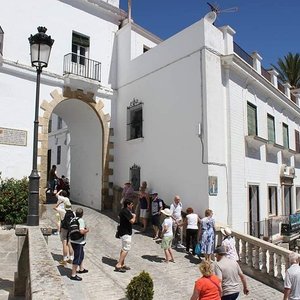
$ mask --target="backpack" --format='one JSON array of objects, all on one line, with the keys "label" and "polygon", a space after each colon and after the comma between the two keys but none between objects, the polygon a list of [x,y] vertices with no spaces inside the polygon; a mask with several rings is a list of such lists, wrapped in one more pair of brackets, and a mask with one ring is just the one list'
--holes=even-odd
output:
[{"label": "backpack", "polygon": [[75,215],[73,211],[71,210],[66,210],[66,212],[64,216],[64,218],[61,222],[61,228],[67,229],[68,231],[70,222],[75,216]]},{"label": "backpack", "polygon": [[84,235],[80,233],[79,218],[77,217],[73,217],[70,222],[68,230],[68,233],[71,240],[76,241],[81,239]]},{"label": "backpack", "polygon": [[160,199],[160,201],[162,204],[162,209],[169,208],[170,208],[168,205],[167,206],[163,199]]}]

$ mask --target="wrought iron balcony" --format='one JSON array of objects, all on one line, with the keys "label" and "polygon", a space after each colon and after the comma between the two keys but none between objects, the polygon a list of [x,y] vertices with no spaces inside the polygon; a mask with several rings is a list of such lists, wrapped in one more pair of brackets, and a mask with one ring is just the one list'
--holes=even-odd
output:
[{"label": "wrought iron balcony", "polygon": [[3,53],[3,44],[4,36],[4,32],[1,27],[0,25],[0,54],[2,57]]},{"label": "wrought iron balcony", "polygon": [[101,80],[101,63],[97,61],[78,55],[74,53],[69,53],[64,56],[63,75],[69,74],[73,74],[82,77],[98,81],[100,82]]}]

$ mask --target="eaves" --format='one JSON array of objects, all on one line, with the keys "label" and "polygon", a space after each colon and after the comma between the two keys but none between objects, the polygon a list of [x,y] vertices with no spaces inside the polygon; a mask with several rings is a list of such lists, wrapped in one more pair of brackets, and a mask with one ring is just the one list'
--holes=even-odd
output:
[{"label": "eaves", "polygon": [[283,93],[273,85],[273,84],[260,74],[252,67],[241,58],[235,54],[231,54],[229,55],[225,55],[221,56],[221,63],[224,68],[228,68],[236,72],[246,78],[247,78],[247,82],[252,82],[250,83],[254,85],[263,90],[265,94],[280,105],[284,107],[294,114],[299,118],[300,110],[299,106],[292,101]]}]

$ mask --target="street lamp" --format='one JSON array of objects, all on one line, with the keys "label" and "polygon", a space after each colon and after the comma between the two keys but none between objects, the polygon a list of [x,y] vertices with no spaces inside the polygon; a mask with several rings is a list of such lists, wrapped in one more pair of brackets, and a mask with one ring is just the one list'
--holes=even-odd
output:
[{"label": "street lamp", "polygon": [[36,29],[38,29],[38,33],[29,37],[31,61],[32,66],[36,68],[37,75],[36,84],[36,91],[35,114],[34,126],[33,147],[33,156],[32,171],[29,177],[29,192],[28,207],[27,226],[39,226],[39,181],[40,177],[38,173],[37,166],[38,137],[39,117],[39,105],[40,83],[40,76],[43,67],[47,67],[52,46],[54,41],[51,37],[46,34],[47,29],[41,26]]}]

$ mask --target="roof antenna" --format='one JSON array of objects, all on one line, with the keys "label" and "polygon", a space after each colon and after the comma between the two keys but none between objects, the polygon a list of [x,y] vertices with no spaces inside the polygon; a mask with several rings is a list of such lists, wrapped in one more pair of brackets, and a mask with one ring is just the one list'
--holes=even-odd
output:
[{"label": "roof antenna", "polygon": [[210,7],[211,11],[216,13],[218,15],[221,13],[225,12],[227,13],[232,12],[236,12],[238,11],[238,7],[233,7],[225,9],[220,9],[220,7],[215,4],[210,4],[212,3],[207,2],[208,6]]},{"label": "roof antenna", "polygon": [[132,21],[131,14],[132,16],[131,9],[131,0],[128,0],[128,22],[131,23]]}]

